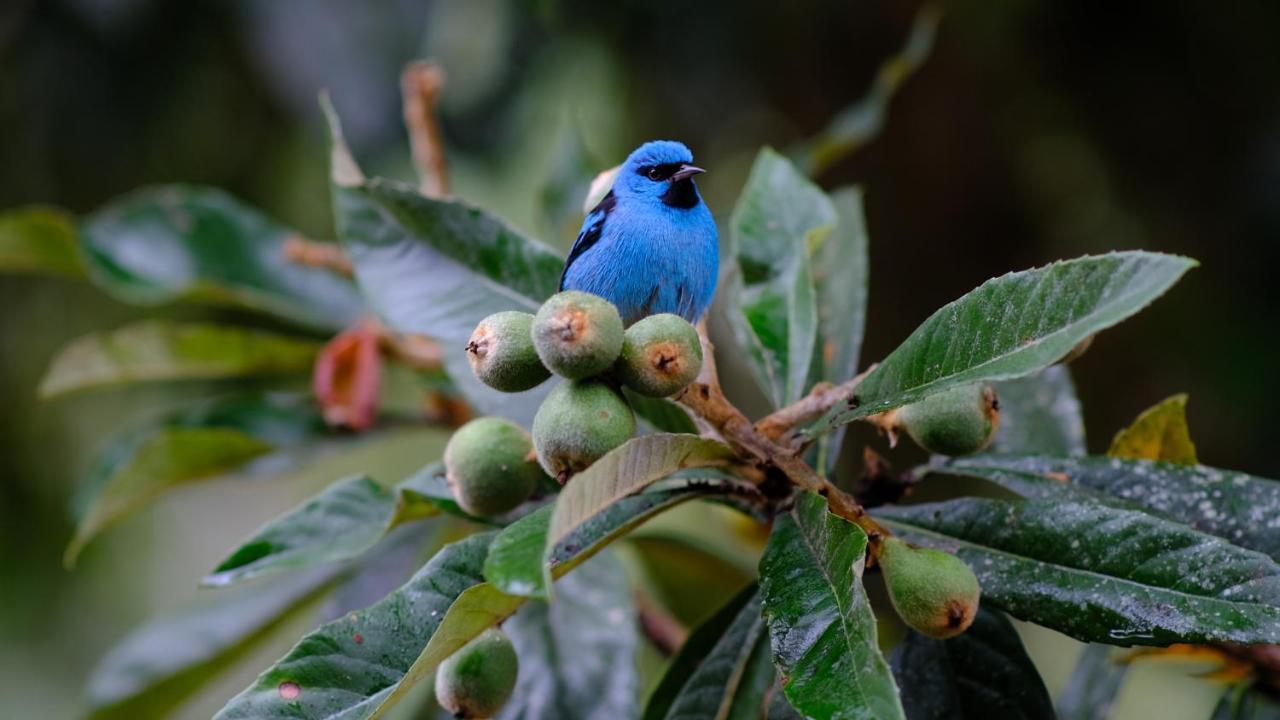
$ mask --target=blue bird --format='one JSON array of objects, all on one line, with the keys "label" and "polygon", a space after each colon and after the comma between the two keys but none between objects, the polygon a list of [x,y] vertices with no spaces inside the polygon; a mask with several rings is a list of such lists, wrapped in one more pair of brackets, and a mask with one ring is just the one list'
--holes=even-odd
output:
[{"label": "blue bird", "polygon": [[578,290],[601,296],[616,305],[626,326],[652,314],[672,313],[696,323],[712,303],[718,275],[718,235],[716,225],[692,178],[705,170],[692,165],[693,155],[684,144],[672,141],[650,141],[637,148],[624,162],[610,191],[587,216],[568,257],[560,282],[560,290]]}]

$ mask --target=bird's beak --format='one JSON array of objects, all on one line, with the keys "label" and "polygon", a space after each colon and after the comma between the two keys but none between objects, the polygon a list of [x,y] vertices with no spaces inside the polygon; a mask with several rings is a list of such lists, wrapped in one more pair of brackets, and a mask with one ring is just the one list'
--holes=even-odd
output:
[{"label": "bird's beak", "polygon": [[699,167],[687,164],[682,164],[681,166],[670,178],[673,182],[683,180],[697,174],[704,173],[704,169]]}]

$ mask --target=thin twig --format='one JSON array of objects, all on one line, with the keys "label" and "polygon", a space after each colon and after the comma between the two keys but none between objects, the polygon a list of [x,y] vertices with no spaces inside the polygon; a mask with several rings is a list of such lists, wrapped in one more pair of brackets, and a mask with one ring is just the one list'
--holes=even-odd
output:
[{"label": "thin twig", "polygon": [[697,381],[676,396],[676,400],[710,423],[732,447],[760,463],[765,469],[765,478],[770,477],[770,467],[781,473],[790,483],[824,497],[833,513],[858,525],[866,532],[872,544],[873,550],[878,551],[881,540],[890,533],[866,513],[853,497],[830,482],[792,452],[780,446],[760,432],[755,425],[727,400],[720,387],[714,361],[714,348],[707,335],[705,323],[700,323],[698,328],[703,350],[703,369]]},{"label": "thin twig", "polygon": [[688,630],[665,608],[644,594],[637,592],[634,597],[641,631],[665,657],[671,657],[684,643],[688,636]]},{"label": "thin twig", "polygon": [[410,63],[402,72],[401,81],[404,120],[408,130],[414,163],[420,177],[420,190],[425,196],[433,198],[445,197],[450,193],[449,174],[442,136],[436,110],[445,79],[444,71],[435,62],[429,60]]},{"label": "thin twig", "polygon": [[775,441],[780,439],[788,432],[803,424],[816,420],[824,415],[832,408],[853,398],[858,385],[877,366],[873,364],[854,378],[839,385],[824,383],[815,386],[809,395],[790,405],[780,409],[762,419],[756,423],[756,429],[767,437]]},{"label": "thin twig", "polygon": [[308,240],[299,235],[292,235],[283,242],[282,251],[286,260],[292,263],[308,267],[326,269],[345,277],[353,277],[353,265],[341,246],[334,243]]}]

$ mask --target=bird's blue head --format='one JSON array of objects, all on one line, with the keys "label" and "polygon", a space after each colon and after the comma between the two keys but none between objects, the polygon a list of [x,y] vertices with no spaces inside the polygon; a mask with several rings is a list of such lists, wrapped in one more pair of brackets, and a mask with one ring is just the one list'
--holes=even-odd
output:
[{"label": "bird's blue head", "polygon": [[651,141],[642,145],[630,154],[623,164],[613,187],[614,193],[621,197],[643,198],[658,200],[673,208],[687,209],[696,207],[701,201],[692,177],[705,171],[692,164],[693,157],[691,152],[684,144],[674,141]]}]

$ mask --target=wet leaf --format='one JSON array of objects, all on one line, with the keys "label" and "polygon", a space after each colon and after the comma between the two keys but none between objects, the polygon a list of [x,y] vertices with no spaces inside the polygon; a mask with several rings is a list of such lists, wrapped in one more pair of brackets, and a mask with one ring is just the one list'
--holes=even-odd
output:
[{"label": "wet leaf", "polygon": [[405,584],[371,607],[348,614],[319,628],[302,638],[287,655],[262,673],[251,686],[232,699],[216,716],[217,720],[233,720],[239,718],[292,717],[337,719],[368,718],[380,701],[390,694],[437,632],[451,606],[465,593],[482,584],[481,569],[493,533],[480,533],[446,546]]},{"label": "wet leaf", "polygon": [[76,532],[64,553],[64,562],[71,567],[83,548],[97,534],[177,485],[221,476],[275,450],[320,435],[325,430],[308,399],[300,396],[276,394],[237,396],[199,405],[127,434],[110,443],[85,481],[87,501],[77,523]]},{"label": "wet leaf", "polygon": [[697,436],[655,433],[630,440],[606,454],[581,473],[571,479],[558,496],[548,529],[544,557],[550,562],[557,545],[572,532],[625,496],[641,491],[650,485],[680,470],[727,465],[736,456],[726,444]]},{"label": "wet leaf", "polygon": [[765,147],[757,157],[731,219],[731,253],[736,261],[736,274],[727,295],[731,302],[728,313],[739,347],[745,352],[756,380],[776,407],[795,401],[809,389],[805,385],[815,351],[818,321],[814,282],[810,266],[811,256],[837,224],[837,213],[827,196],[778,153]]},{"label": "wet leaf", "polygon": [[140,189],[115,200],[87,217],[81,225],[80,239],[86,266],[93,281],[113,296],[126,302],[151,306],[181,300],[230,305],[251,309],[318,330],[335,331],[354,323],[364,308],[351,282],[327,270],[303,266],[288,259],[284,244],[299,235],[219,189],[194,186],[173,185]]},{"label": "wet leaf", "polygon": [[783,689],[789,701],[802,715],[836,720],[854,718],[885,720],[904,717],[893,676],[877,645],[876,621],[862,584],[867,538],[860,528],[828,512],[826,502],[812,493],[800,492],[791,511],[777,519],[760,564],[760,592],[776,665],[783,679]]},{"label": "wet leaf", "polygon": [[1189,525],[1200,531],[1280,559],[1280,482],[1236,472],[1201,466],[1101,457],[1069,458],[1010,456],[986,456],[952,460],[944,465],[946,472],[986,478],[1027,497],[1056,497],[1064,492],[1063,484],[1069,481],[1072,488],[1088,488]]},{"label": "wet leaf", "polygon": [[1190,438],[1186,415],[1187,394],[1180,394],[1171,397],[1146,410],[1128,427],[1117,433],[1107,454],[1113,457],[1143,460],[1159,460],[1188,465],[1198,465],[1194,443]]},{"label": "wet leaf", "polygon": [[1046,688],[1012,624],[1001,613],[981,607],[972,626],[959,636],[945,641],[933,639],[911,630],[893,653],[892,664],[907,718],[911,720],[932,720],[936,718],[998,718],[1012,720],[1054,720],[1054,709]]},{"label": "wet leaf", "polygon": [[176,704],[215,679],[220,672],[244,656],[282,624],[311,606],[318,596],[330,587],[336,571],[329,570],[246,587],[239,591],[208,595],[198,606],[173,615],[154,618],[134,630],[105,655],[89,677],[88,690],[91,717],[99,720],[165,716]]},{"label": "wet leaf", "polygon": [[679,719],[755,720],[761,717],[767,695],[772,688],[774,676],[769,638],[761,612],[761,602],[754,584],[691,636],[672,663],[645,711],[644,720]]},{"label": "wet leaf", "polygon": [[112,385],[170,380],[211,379],[295,375],[308,374],[320,345],[314,341],[231,325],[146,320],[114,330],[94,333],[75,339],[55,357],[40,384],[39,393],[43,399],[76,391]]},{"label": "wet leaf", "polygon": [[479,321],[493,313],[510,309],[534,313],[557,289],[564,260],[557,252],[521,234],[489,214],[458,199],[430,199],[420,194],[413,186],[380,178],[365,179],[346,147],[336,115],[325,105],[331,132],[331,182],[337,232],[354,266],[357,281],[369,305],[395,330],[433,337],[444,345],[443,359],[450,377],[482,412],[506,416],[528,424],[549,387],[513,395],[491,390],[475,380],[462,350]]},{"label": "wet leaf", "polygon": [[639,679],[634,657],[639,642],[637,617],[625,571],[614,557],[606,552],[592,559],[560,580],[556,601],[550,604],[540,601],[530,601],[502,625],[516,649],[520,665],[516,689],[497,720],[613,720],[636,717]]},{"label": "wet leaf", "polygon": [[731,478],[712,476],[705,471],[690,471],[688,475],[613,502],[587,519],[559,540],[546,557],[547,535],[555,508],[550,505],[540,508],[502,530],[492,544],[484,569],[485,580],[508,594],[530,597],[546,597],[545,573],[549,569],[556,578],[565,573],[609,543],[632,530],[653,516],[687,500],[723,493],[735,483]]},{"label": "wet leaf", "polygon": [[1056,362],[1080,341],[1131,316],[1168,290],[1196,261],[1177,256],[1135,251],[1083,257],[995,278],[934,313],[864,379],[857,390],[857,407],[838,407],[808,430],[814,436],[853,420],[916,401],[949,388],[983,380],[1007,380],[1031,374]]},{"label": "wet leaf", "polygon": [[1116,662],[1116,650],[1107,645],[1090,644],[1083,651],[1057,701],[1058,720],[1092,720],[1110,717],[1110,709],[1121,687],[1129,666]]},{"label": "wet leaf", "polygon": [[79,254],[74,216],[59,208],[44,206],[26,206],[0,212],[0,272],[18,272],[78,277],[84,275],[84,266]]},{"label": "wet leaf", "polygon": [[998,382],[996,386],[1001,415],[999,429],[991,448],[994,453],[1017,454],[1040,454],[1064,456],[1077,456],[1086,454],[1085,435],[1082,410],[1067,365],[1053,365],[1034,375]]},{"label": "wet leaf", "polygon": [[981,498],[967,498],[915,506],[880,508],[876,515],[907,540],[956,553],[975,571],[983,588],[983,601],[1002,608],[1012,615],[1082,640],[1124,645],[1164,645],[1177,642],[1280,642],[1280,569],[1270,558],[1145,512],[1067,496],[1041,500],[1005,501]]}]

